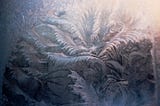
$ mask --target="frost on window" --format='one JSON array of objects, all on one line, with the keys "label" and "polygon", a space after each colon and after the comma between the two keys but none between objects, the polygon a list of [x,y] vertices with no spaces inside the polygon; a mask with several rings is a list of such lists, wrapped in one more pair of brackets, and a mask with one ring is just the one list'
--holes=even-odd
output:
[{"label": "frost on window", "polygon": [[160,50],[158,46],[160,38],[154,38],[154,36],[159,34],[154,32],[152,25],[145,13],[148,12],[140,6],[136,8],[140,11],[131,11],[135,9],[128,10],[127,3],[123,1],[101,0],[10,0],[12,1],[7,0],[3,2],[6,15],[7,33],[9,36],[8,48],[9,48],[8,58],[6,62],[3,80],[2,104],[5,106],[156,106],[160,92],[158,88],[159,84],[157,83],[159,79],[158,64],[158,54]]}]

